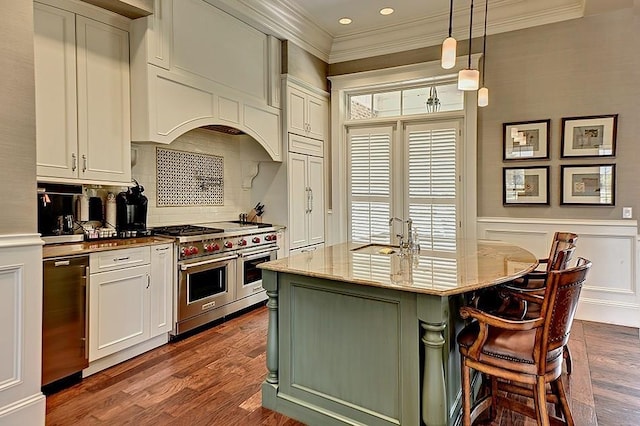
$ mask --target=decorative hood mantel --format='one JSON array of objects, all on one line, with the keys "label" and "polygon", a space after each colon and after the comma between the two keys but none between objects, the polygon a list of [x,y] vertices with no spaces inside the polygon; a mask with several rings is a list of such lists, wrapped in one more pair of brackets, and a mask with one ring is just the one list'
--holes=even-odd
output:
[{"label": "decorative hood mantel", "polygon": [[279,97],[280,57],[280,41],[253,28],[202,0],[160,0],[153,15],[133,21],[131,47],[132,62],[131,69],[132,141],[170,143],[184,133],[197,127],[218,126],[236,129],[254,138],[275,161],[281,161],[281,127]]}]

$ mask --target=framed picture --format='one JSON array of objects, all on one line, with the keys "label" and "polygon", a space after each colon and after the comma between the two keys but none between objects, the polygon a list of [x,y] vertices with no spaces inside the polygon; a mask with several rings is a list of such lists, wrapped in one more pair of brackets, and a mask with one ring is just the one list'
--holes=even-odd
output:
[{"label": "framed picture", "polygon": [[613,115],[609,115],[586,117],[574,117],[562,119],[562,142],[561,157],[610,157],[615,156],[615,149],[617,126],[617,114]]},{"label": "framed picture", "polygon": [[549,135],[550,119],[525,122],[503,123],[503,160],[544,159],[549,159]]},{"label": "framed picture", "polygon": [[549,166],[534,166],[530,167],[523,167],[503,168],[503,203],[505,206],[510,205],[549,205]]},{"label": "framed picture", "polygon": [[561,166],[561,205],[590,205],[615,206],[615,164],[605,164],[603,165],[582,165],[578,166],[572,165],[565,165]]}]

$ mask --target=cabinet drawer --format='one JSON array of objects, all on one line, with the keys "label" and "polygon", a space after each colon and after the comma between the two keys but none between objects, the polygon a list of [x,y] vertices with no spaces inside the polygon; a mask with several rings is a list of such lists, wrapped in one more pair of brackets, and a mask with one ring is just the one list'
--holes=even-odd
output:
[{"label": "cabinet drawer", "polygon": [[293,152],[321,157],[323,157],[323,141],[302,136],[294,134],[289,134],[289,144],[288,151]]},{"label": "cabinet drawer", "polygon": [[92,274],[124,268],[128,267],[144,265],[150,263],[150,249],[149,245],[144,247],[140,247],[100,252],[90,254],[90,273]]}]

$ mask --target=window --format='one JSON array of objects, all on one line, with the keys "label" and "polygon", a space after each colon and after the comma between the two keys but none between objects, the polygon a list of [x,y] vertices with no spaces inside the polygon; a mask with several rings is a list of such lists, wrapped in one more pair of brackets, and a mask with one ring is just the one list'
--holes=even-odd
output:
[{"label": "window", "polygon": [[[334,139],[332,143],[332,213],[327,241],[331,244],[344,241],[398,244],[397,233],[407,233],[406,223],[403,230],[396,220],[392,230],[389,226],[389,219],[395,217],[405,220],[411,218],[419,234],[421,248],[436,250],[453,256],[457,238],[475,238],[477,217],[476,176],[477,165],[476,148],[477,103],[475,93],[457,91],[456,73],[441,69],[440,60],[332,77],[332,109],[336,115]],[[472,66],[476,65],[480,55],[472,55]],[[385,182],[384,191],[380,191],[380,182]],[[373,99],[382,98],[384,103]]]},{"label": "window", "polygon": [[360,120],[376,118],[407,116],[435,112],[458,111],[462,110],[464,106],[464,93],[458,90],[455,82],[435,85],[425,85],[398,90],[378,93],[356,94],[349,96],[349,120]]}]

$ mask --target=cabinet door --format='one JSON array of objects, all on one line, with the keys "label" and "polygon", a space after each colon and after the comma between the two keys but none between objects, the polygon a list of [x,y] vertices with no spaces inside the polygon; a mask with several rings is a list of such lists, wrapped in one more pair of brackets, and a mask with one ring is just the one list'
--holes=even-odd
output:
[{"label": "cabinet door", "polygon": [[318,157],[308,156],[308,185],[310,189],[310,211],[308,214],[308,244],[316,244],[324,242],[324,186],[323,181],[324,172],[323,159]]},{"label": "cabinet door", "polygon": [[110,26],[78,15],[76,19],[77,35],[77,50],[78,124],[79,165],[81,178],[125,182],[131,181],[130,151],[130,114],[128,33]]},{"label": "cabinet door", "polygon": [[307,99],[307,117],[308,129],[307,136],[316,139],[325,140],[327,128],[328,103],[325,99],[319,98],[309,95]]},{"label": "cabinet door", "polygon": [[150,265],[135,267],[90,275],[89,314],[89,362],[93,361],[147,340],[150,335],[149,319],[150,313],[149,293],[150,281]]},{"label": "cabinet door", "polygon": [[309,204],[309,195],[307,180],[307,156],[295,153],[289,153],[289,195],[289,225],[288,229],[290,245],[290,250],[307,245],[307,227]]},{"label": "cabinet door", "polygon": [[307,135],[306,103],[306,94],[292,87],[288,87],[288,96],[286,108],[287,110],[287,123],[289,132],[305,136]]},{"label": "cabinet door", "polygon": [[38,3],[34,3],[34,45],[35,75],[36,135],[37,159],[37,176],[72,178],[78,175],[76,88],[76,58],[75,17],[73,13]]},{"label": "cabinet door", "polygon": [[173,259],[173,244],[165,244],[151,247],[151,280],[150,293],[151,333],[150,338],[167,332],[171,330],[173,325],[173,294],[175,274],[175,263]]}]

